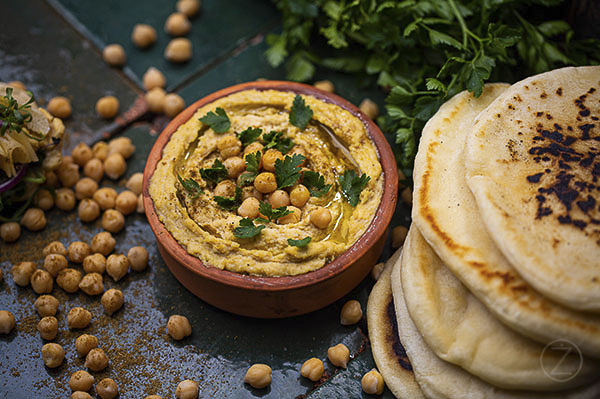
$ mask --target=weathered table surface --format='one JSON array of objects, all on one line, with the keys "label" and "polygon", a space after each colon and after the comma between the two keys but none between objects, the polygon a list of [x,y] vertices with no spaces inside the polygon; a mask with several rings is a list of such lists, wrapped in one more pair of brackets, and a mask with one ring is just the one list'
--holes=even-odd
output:
[{"label": "weathered table surface", "polygon": [[[0,285],[0,309],[10,310],[17,318],[17,327],[10,335],[0,337],[0,398],[67,398],[71,392],[67,384],[70,374],[84,366],[74,349],[74,339],[83,332],[96,335],[110,359],[109,368],[95,375],[96,382],[105,377],[113,378],[119,386],[121,398],[142,398],[152,393],[172,398],[179,380],[192,379],[199,382],[201,398],[236,398],[257,397],[280,398],[345,398],[374,397],[361,391],[360,378],[374,366],[369,346],[366,318],[353,327],[339,324],[339,310],[347,299],[358,299],[365,311],[368,294],[374,282],[369,277],[343,299],[313,314],[282,320],[260,320],[240,317],[219,310],[194,297],[174,279],[157,252],[153,233],[142,215],[128,216],[125,230],[117,235],[116,253],[125,253],[134,245],[146,246],[150,255],[149,269],[140,273],[133,272],[117,283],[105,276],[105,287],[122,289],[126,306],[111,317],[106,315],[98,300],[82,293],[67,294],[55,286],[53,293],[60,301],[58,342],[67,352],[63,365],[56,369],[45,368],[39,352],[44,343],[36,329],[39,318],[33,306],[36,296],[30,288],[16,287],[9,271],[14,263],[27,260],[42,264],[42,247],[56,239],[67,245],[73,241],[88,241],[101,230],[99,221],[82,225],[74,212],[68,213],[55,209],[47,213],[48,226],[40,233],[24,232],[16,244],[0,243],[0,266],[5,276]],[[264,57],[265,46],[264,35],[278,29],[279,16],[269,0],[204,0],[201,13],[193,19],[189,36],[194,46],[193,60],[183,65],[172,65],[163,59],[163,50],[169,38],[162,30],[165,18],[175,10],[175,0],[124,1],[120,0],[29,0],[0,2],[0,81],[20,80],[33,90],[41,104],[56,95],[65,95],[72,100],[73,116],[65,122],[70,136],[66,144],[66,152],[82,140],[90,144],[100,139],[108,124],[95,115],[94,104],[99,97],[111,93],[120,99],[122,110],[129,108],[141,93],[141,77],[149,66],[156,66],[166,74],[168,90],[178,92],[188,104],[218,89],[259,78],[283,79],[284,71],[270,67]],[[123,190],[126,176],[143,171],[146,158],[157,135],[168,120],[143,116],[118,133],[131,138],[137,147],[122,181],[101,183]],[[356,104],[367,96],[381,104],[385,94],[372,89],[361,89],[353,77],[319,71],[317,78],[333,80],[339,94]],[[273,368],[273,380],[269,388],[256,391],[243,383],[245,371],[252,363],[265,363]],[[142,22],[152,24],[158,31],[158,41],[151,49],[141,51],[131,44],[130,36],[133,25]],[[172,313],[188,316],[193,328],[193,335],[176,343],[166,335],[166,321]],[[112,42],[123,44],[129,58],[124,69],[109,68],[101,59],[100,48]],[[83,306],[93,313],[92,323],[83,331],[68,331],[65,314],[74,306]],[[317,385],[299,375],[300,365],[311,356],[323,359],[326,369],[325,377]],[[347,369],[336,368],[327,361],[327,348],[340,342],[349,346],[352,358]],[[392,224],[408,224],[407,209],[400,209]],[[387,389],[381,397],[393,398]],[[389,257],[389,244],[382,259]]]}]

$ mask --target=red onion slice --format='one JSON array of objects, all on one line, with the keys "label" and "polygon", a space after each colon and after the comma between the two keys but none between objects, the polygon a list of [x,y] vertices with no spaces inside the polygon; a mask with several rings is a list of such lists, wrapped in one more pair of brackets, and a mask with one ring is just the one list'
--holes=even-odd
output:
[{"label": "red onion slice", "polygon": [[19,183],[24,176],[26,171],[28,167],[28,164],[20,164],[16,165],[17,173],[16,175],[0,183],[0,194],[12,188]]}]

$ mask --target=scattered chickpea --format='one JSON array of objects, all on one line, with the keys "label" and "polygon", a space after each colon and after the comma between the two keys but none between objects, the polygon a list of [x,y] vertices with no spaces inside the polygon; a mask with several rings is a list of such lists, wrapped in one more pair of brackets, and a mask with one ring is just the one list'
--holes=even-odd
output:
[{"label": "scattered chickpea", "polygon": [[68,188],[60,188],[55,191],[56,199],[55,204],[58,209],[68,212],[74,209],[76,204],[76,200],[75,193],[72,189]]},{"label": "scattered chickpea", "polygon": [[47,111],[54,116],[59,118],[64,119],[68,118],[71,114],[72,110],[70,102],[68,98],[61,96],[57,96],[52,98],[51,98],[47,105]]},{"label": "scattered chickpea", "polygon": [[41,319],[37,326],[39,332],[41,337],[45,340],[52,340],[57,337],[58,329],[58,323],[57,319],[53,316],[46,316]]},{"label": "scattered chickpea", "polygon": [[277,188],[277,184],[275,174],[270,172],[262,172],[256,177],[254,183],[254,187],[260,192],[264,194],[274,192]]},{"label": "scattered chickpea", "polygon": [[144,203],[143,200],[143,195],[141,194],[139,194],[137,200],[136,212],[141,214],[145,213]]},{"label": "scattered chickpea", "polygon": [[115,239],[110,232],[106,231],[97,234],[93,237],[90,245],[92,253],[98,253],[107,256],[114,250],[116,243]]},{"label": "scattered chickpea", "polygon": [[385,263],[382,262],[375,264],[371,271],[371,277],[376,281],[378,280],[385,267]]},{"label": "scattered chickpea", "polygon": [[67,251],[67,256],[71,262],[79,264],[83,262],[84,258],[90,254],[90,247],[87,243],[80,241],[74,241],[68,246]]},{"label": "scattered chickpea", "polygon": [[62,186],[66,188],[70,188],[74,186],[80,178],[79,168],[77,164],[71,162],[65,163],[63,162],[56,171],[59,180]]},{"label": "scattered chickpea", "polygon": [[93,399],[91,395],[89,393],[82,391],[76,391],[72,393],[70,399]]},{"label": "scattered chickpea", "polygon": [[241,153],[242,145],[241,141],[237,137],[233,135],[225,135],[220,138],[217,142],[217,148],[221,156],[224,160],[233,156],[237,156]]},{"label": "scattered chickpea", "polygon": [[98,347],[98,342],[97,338],[93,335],[83,334],[77,338],[75,342],[75,345],[78,356],[83,357],[89,353],[91,349]]},{"label": "scattered chickpea", "polygon": [[65,352],[63,348],[59,345],[55,343],[47,343],[42,347],[41,352],[42,358],[46,367],[51,368],[55,368],[61,365],[63,361],[65,356]]},{"label": "scattered chickpea", "polygon": [[40,295],[33,304],[36,310],[40,317],[55,316],[58,310],[59,305],[59,301],[54,296],[50,295]]},{"label": "scattered chickpea", "polygon": [[167,325],[167,332],[174,340],[180,340],[192,334],[192,328],[188,320],[185,316],[177,315],[172,315],[169,319]]},{"label": "scattered chickpea", "polygon": [[175,38],[170,41],[167,46],[164,54],[166,59],[172,62],[178,63],[182,63],[187,61],[191,58],[192,54],[192,44],[190,40],[186,38]]},{"label": "scattered chickpea", "polygon": [[127,255],[132,270],[138,272],[145,270],[148,264],[148,254],[147,250],[143,247],[139,246],[131,247]]},{"label": "scattered chickpea", "polygon": [[163,111],[165,115],[171,118],[175,117],[178,114],[185,108],[185,102],[182,97],[175,93],[171,93],[166,95],[164,100]]},{"label": "scattered chickpea", "polygon": [[242,188],[242,201],[246,200],[248,198],[254,198],[262,202],[263,196],[264,195],[260,192],[252,185],[253,186],[247,186]]},{"label": "scattered chickpea", "polygon": [[21,230],[19,223],[15,222],[8,222],[0,224],[0,237],[4,242],[11,243],[16,241],[20,238]]},{"label": "scattered chickpea", "polygon": [[155,88],[164,88],[166,84],[166,80],[163,74],[158,69],[154,67],[150,67],[143,75],[143,84],[146,91],[149,91]]},{"label": "scattered chickpea", "polygon": [[233,181],[229,180],[223,180],[217,184],[213,192],[214,196],[233,197],[235,192],[235,184]]},{"label": "scattered chickpea", "polygon": [[118,281],[126,275],[130,266],[128,258],[124,255],[120,254],[112,254],[107,258],[106,265],[106,271],[108,275],[112,277],[114,281]]},{"label": "scattered chickpea", "polygon": [[122,213],[116,210],[112,209],[107,209],[103,214],[101,224],[104,229],[112,233],[117,233],[121,231],[124,227],[125,223],[125,219]]},{"label": "scattered chickpea", "polygon": [[302,212],[299,208],[292,206],[287,206],[287,210],[293,212],[283,217],[278,219],[279,224],[285,224],[296,223],[300,221],[302,216]]},{"label": "scattered chickpea", "polygon": [[115,289],[109,289],[102,295],[101,299],[101,303],[105,310],[108,315],[111,315],[117,311],[123,306],[124,302],[124,297],[123,293],[119,290]]},{"label": "scattered chickpea", "polygon": [[197,14],[199,10],[201,5],[200,0],[178,0],[176,5],[176,9],[180,12],[184,14],[188,17],[191,17]]},{"label": "scattered chickpea", "polygon": [[139,48],[145,49],[149,47],[156,42],[157,37],[156,30],[151,26],[147,24],[136,24],[132,32],[131,38],[133,43]]},{"label": "scattered chickpea", "polygon": [[91,222],[97,219],[100,215],[100,208],[97,202],[92,199],[86,198],[81,201],[78,206],[78,216],[82,222]]},{"label": "scattered chickpea", "polygon": [[93,179],[89,177],[84,177],[77,182],[74,188],[76,198],[79,200],[86,198],[92,198],[93,194],[98,190],[98,183]]},{"label": "scattered chickpea", "polygon": [[103,370],[107,367],[109,362],[108,358],[102,349],[98,348],[93,348],[87,353],[86,358],[84,365],[91,370],[97,372]]},{"label": "scattered chickpea", "polygon": [[0,334],[9,334],[14,328],[16,324],[15,318],[13,314],[9,311],[5,310],[0,310]]},{"label": "scattered chickpea", "polygon": [[244,382],[247,383],[256,389],[261,389],[267,387],[271,382],[271,368],[264,364],[253,364],[247,371],[244,377]]},{"label": "scattered chickpea", "polygon": [[83,264],[83,268],[85,273],[94,273],[103,274],[106,269],[106,258],[100,253],[95,253],[84,258]]},{"label": "scattered chickpea", "polygon": [[51,210],[54,206],[54,198],[49,190],[45,189],[40,189],[35,196],[34,202],[35,206],[45,211]]},{"label": "scattered chickpea", "polygon": [[81,142],[75,147],[71,153],[72,158],[74,163],[82,167],[91,159],[93,158],[93,152],[91,148],[85,143]]},{"label": "scattered chickpea", "polygon": [[323,81],[318,81],[314,83],[314,86],[318,89],[331,93],[333,93],[335,90],[334,84],[330,81],[329,80],[325,80]]},{"label": "scattered chickpea", "polygon": [[149,395],[144,399],[162,399],[162,397],[158,395]]},{"label": "scattered chickpea", "polygon": [[46,179],[43,185],[44,187],[53,188],[57,187],[58,185],[58,179],[57,174],[53,171],[46,171],[44,175],[45,175],[45,179]]},{"label": "scattered chickpea", "polygon": [[135,147],[132,142],[130,138],[122,136],[113,139],[109,141],[108,146],[108,155],[115,153],[119,153],[124,157],[122,158],[128,159],[135,151]]},{"label": "scattered chickpea", "polygon": [[401,198],[404,204],[408,206],[412,206],[412,191],[410,187],[405,187],[400,193]]},{"label": "scattered chickpea", "polygon": [[114,96],[104,96],[99,99],[96,103],[95,108],[98,115],[103,118],[107,119],[111,119],[115,117],[119,112],[120,104],[119,100]]},{"label": "scattered chickpea", "polygon": [[407,235],[408,233],[408,229],[404,226],[401,225],[394,227],[391,234],[392,234],[391,239],[391,244],[392,248],[397,248],[401,247],[404,243]]},{"label": "scattered chickpea", "polygon": [[106,63],[111,66],[123,66],[126,61],[126,55],[124,50],[122,46],[118,44],[111,44],[106,46],[103,50],[103,58]]},{"label": "scattered chickpea", "polygon": [[56,278],[56,282],[58,286],[68,293],[76,293],[79,289],[79,285],[82,279],[82,275],[80,271],[72,268],[67,268],[60,271]]},{"label": "scattered chickpea", "polygon": [[379,114],[379,108],[377,104],[371,100],[367,98],[366,98],[360,103],[359,108],[360,110],[371,119],[376,119]]},{"label": "scattered chickpea", "polygon": [[53,278],[46,270],[36,269],[31,276],[30,283],[35,293],[39,294],[43,294],[50,293],[53,288]]},{"label": "scattered chickpea", "polygon": [[175,397],[179,399],[196,399],[199,393],[199,389],[198,385],[195,381],[189,380],[184,380],[179,383],[176,389],[175,393]]},{"label": "scattered chickpea", "polygon": [[85,164],[83,168],[83,174],[88,177],[96,181],[97,182],[101,181],[104,175],[104,166],[103,161],[98,158],[93,158]]},{"label": "scattered chickpea", "polygon": [[105,174],[111,179],[115,180],[122,176],[125,173],[127,165],[126,166],[125,158],[119,153],[110,154],[103,164]]},{"label": "scattered chickpea", "polygon": [[345,345],[340,343],[340,344],[333,346],[328,349],[328,358],[332,364],[338,367],[346,368],[349,361],[349,356],[350,354],[348,349]]},{"label": "scattered chickpea", "polygon": [[134,213],[137,206],[137,196],[133,191],[126,190],[117,195],[115,206],[116,210],[120,212],[125,216]]},{"label": "scattered chickpea", "polygon": [[255,219],[259,214],[259,209],[260,201],[252,196],[248,198],[244,199],[242,203],[239,207],[237,211],[238,215],[247,218]]},{"label": "scattered chickpea", "polygon": [[324,364],[320,359],[316,358],[311,358],[304,362],[302,366],[300,371],[302,376],[309,379],[314,382],[319,381],[324,373]]},{"label": "scattered chickpea", "polygon": [[114,208],[116,203],[116,199],[118,195],[116,191],[113,188],[105,187],[100,189],[94,193],[92,198],[99,204],[101,210],[105,210]]},{"label": "scattered chickpea", "polygon": [[43,265],[44,269],[50,273],[52,277],[56,277],[60,271],[67,268],[68,262],[65,256],[58,254],[50,254],[45,257]]},{"label": "scattered chickpea", "polygon": [[137,195],[141,194],[142,190],[143,178],[143,173],[138,172],[131,175],[126,184],[126,187],[130,190]]},{"label": "scattered chickpea", "polygon": [[92,388],[94,381],[94,377],[84,370],[78,370],[72,374],[69,380],[69,387],[74,391],[88,391]]},{"label": "scattered chickpea", "polygon": [[379,372],[375,369],[368,372],[362,377],[361,381],[361,385],[364,392],[368,394],[375,395],[380,395],[383,393],[385,386],[383,378]]},{"label": "scattered chickpea", "polygon": [[79,284],[79,288],[86,294],[90,296],[101,295],[104,291],[104,286],[102,276],[101,274],[94,272],[88,273],[84,275]]},{"label": "scattered chickpea", "polygon": [[277,149],[271,148],[266,151],[262,157],[262,165],[263,169],[269,172],[275,172],[275,163],[277,159],[283,160],[284,158],[283,154]]},{"label": "scattered chickpea", "polygon": [[182,36],[187,34],[191,28],[191,24],[185,14],[178,12],[171,14],[166,20],[164,28],[167,33],[173,36]]},{"label": "scattered chickpea", "polygon": [[20,81],[15,81],[17,80],[8,82],[8,86],[10,86],[14,88],[17,88],[22,90],[26,90],[26,86]]},{"label": "scattered chickpea", "polygon": [[23,215],[20,222],[24,227],[31,231],[40,231],[46,227],[47,221],[43,210],[38,208],[29,208]]},{"label": "scattered chickpea", "polygon": [[70,329],[81,329],[86,328],[89,324],[91,320],[92,316],[90,312],[83,308],[79,307],[74,307],[68,312],[67,319],[67,324]]},{"label": "scattered chickpea", "polygon": [[118,387],[114,380],[109,378],[105,378],[99,382],[96,386],[96,391],[101,399],[111,399],[115,398],[118,394]]},{"label": "scattered chickpea", "polygon": [[316,227],[320,229],[324,229],[328,227],[332,219],[331,213],[328,208],[321,207],[317,207],[311,211],[310,216],[310,220],[312,224]]},{"label": "scattered chickpea", "polygon": [[64,256],[68,255],[65,246],[59,241],[53,241],[48,244],[43,250],[43,256],[45,257],[50,254],[59,254]]},{"label": "scattered chickpea", "polygon": [[32,276],[36,269],[36,265],[32,262],[20,262],[11,267],[11,272],[13,280],[18,286],[25,287],[29,285]]},{"label": "scattered chickpea", "polygon": [[[260,143],[256,141],[256,142],[251,143],[243,149],[243,156],[244,160],[246,156],[247,155],[251,153],[254,154],[257,152],[261,152],[261,154],[264,147],[261,143]],[[261,160],[262,162],[262,158],[261,156]],[[261,166],[263,165],[258,165]]]},{"label": "scattered chickpea", "polygon": [[343,306],[341,310],[340,317],[340,323],[343,325],[352,325],[358,323],[362,317],[363,314],[360,303],[356,300],[348,300]]},{"label": "scattered chickpea", "polygon": [[108,145],[109,144],[104,141],[99,141],[92,146],[92,150],[95,158],[99,159],[99,160],[103,161],[107,158],[108,154]]},{"label": "scattered chickpea", "polygon": [[166,93],[162,87],[154,87],[147,92],[144,97],[150,111],[156,113],[162,113],[164,108]]}]

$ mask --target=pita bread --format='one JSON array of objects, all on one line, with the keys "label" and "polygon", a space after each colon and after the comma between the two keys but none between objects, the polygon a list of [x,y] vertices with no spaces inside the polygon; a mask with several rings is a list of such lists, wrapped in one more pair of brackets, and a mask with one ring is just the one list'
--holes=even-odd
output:
[{"label": "pita bread", "polygon": [[460,93],[444,104],[424,128],[415,162],[412,218],[420,231],[447,266],[494,315],[510,327],[544,344],[560,339],[565,339],[575,343],[582,352],[591,356],[600,357],[600,317],[572,310],[554,303],[538,293],[522,278],[504,256],[488,233],[474,198],[466,183],[462,148],[475,116],[502,93],[506,91],[506,85],[486,85],[482,96],[476,99],[468,92]]},{"label": "pita bread", "polygon": [[[574,349],[567,357],[563,351],[545,351],[545,346],[521,335],[508,328],[494,317],[460,282],[446,267],[414,226],[410,230],[405,243],[401,274],[404,297],[411,318],[426,343],[437,356],[446,361],[458,365],[470,373],[499,388],[546,391],[568,389],[589,383],[600,375],[600,362],[582,358]],[[554,370],[574,377],[565,381],[551,377],[546,370]],[[540,367],[541,358],[545,368]]]},{"label": "pita bread", "polygon": [[489,234],[509,261],[528,283],[544,295],[561,304],[582,311],[600,312],[600,66],[563,68],[531,77],[513,85],[496,99],[476,120],[466,142],[465,153],[466,176]]},{"label": "pita bread", "polygon": [[600,395],[600,381],[585,387],[566,391],[537,393],[530,391],[516,391],[499,389],[477,378],[459,367],[439,359],[427,345],[411,319],[405,304],[401,280],[401,263],[395,266],[392,272],[392,290],[401,342],[410,360],[416,380],[426,397],[440,399],[591,399],[597,399]]},{"label": "pita bread", "polygon": [[395,310],[392,297],[390,276],[393,264],[398,260],[402,250],[400,249],[390,259],[370,294],[367,305],[367,318],[369,334],[373,357],[379,371],[382,375],[387,386],[396,398],[403,399],[424,399],[424,396],[415,380],[410,362],[399,340]]}]

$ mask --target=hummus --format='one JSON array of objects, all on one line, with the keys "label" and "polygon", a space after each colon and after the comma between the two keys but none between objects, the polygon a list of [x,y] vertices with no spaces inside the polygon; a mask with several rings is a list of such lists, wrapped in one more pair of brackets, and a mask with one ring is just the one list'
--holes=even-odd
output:
[{"label": "hummus", "polygon": [[[270,90],[263,91],[247,90],[221,98],[199,109],[190,120],[180,126],[163,149],[163,154],[150,181],[149,192],[155,206],[158,217],[172,235],[188,252],[208,265],[235,272],[254,275],[271,276],[297,275],[318,269],[346,251],[368,228],[380,203],[383,189],[383,174],[377,151],[360,119],[340,107],[306,95],[301,96],[314,113],[305,130],[290,124],[289,117],[295,93]],[[220,159],[217,143],[224,135],[233,135],[249,128],[261,128],[264,133],[275,131],[281,132],[306,154],[307,168],[324,176],[325,183],[333,185],[322,197],[311,196],[302,209],[299,221],[286,224],[277,221],[266,223],[262,231],[253,238],[237,238],[233,232],[243,218],[234,211],[222,209],[215,201],[210,186],[198,173],[199,169],[211,167],[215,159]],[[354,207],[343,197],[338,178],[349,170],[368,175],[370,179],[360,194],[358,204]],[[231,124],[227,132],[219,134],[198,119],[218,108],[225,110]],[[326,208],[333,218],[326,228],[317,228],[310,220],[310,212],[317,208]],[[178,175],[185,179],[193,178],[203,190],[197,196],[187,194],[178,179]],[[311,242],[305,247],[290,246],[288,239],[300,240],[311,236]]]}]

